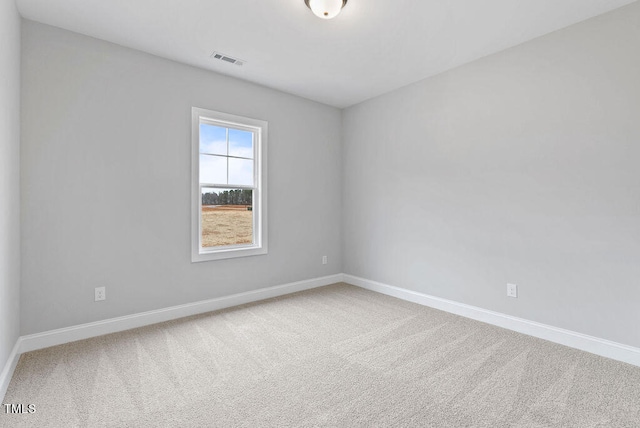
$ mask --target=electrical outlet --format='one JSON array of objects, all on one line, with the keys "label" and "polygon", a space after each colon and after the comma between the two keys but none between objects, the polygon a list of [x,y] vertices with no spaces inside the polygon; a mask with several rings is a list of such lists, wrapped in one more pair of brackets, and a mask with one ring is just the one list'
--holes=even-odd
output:
[{"label": "electrical outlet", "polygon": [[106,300],[106,287],[96,287],[95,290],[95,301],[99,301]]},{"label": "electrical outlet", "polygon": [[327,256],[323,256],[322,259],[322,264],[325,265],[328,263],[328,259]]},{"label": "electrical outlet", "polygon": [[507,286],[507,296],[510,297],[517,298],[517,285],[515,284],[508,283]]}]

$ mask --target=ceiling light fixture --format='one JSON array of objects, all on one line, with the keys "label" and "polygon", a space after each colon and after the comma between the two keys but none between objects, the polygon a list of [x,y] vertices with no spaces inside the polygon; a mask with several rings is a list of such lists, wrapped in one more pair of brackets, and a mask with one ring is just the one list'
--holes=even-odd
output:
[{"label": "ceiling light fixture", "polygon": [[331,19],[335,17],[340,13],[342,9],[346,4],[348,0],[304,0],[306,5],[310,8],[313,13],[320,18],[325,19]]}]

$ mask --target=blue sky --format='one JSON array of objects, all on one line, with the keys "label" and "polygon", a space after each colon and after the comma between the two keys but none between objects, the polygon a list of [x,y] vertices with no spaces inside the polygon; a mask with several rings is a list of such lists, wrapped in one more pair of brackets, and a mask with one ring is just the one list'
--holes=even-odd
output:
[{"label": "blue sky", "polygon": [[[207,183],[225,184],[234,185],[253,185],[253,159],[253,136],[251,132],[215,126],[207,124],[200,124],[200,183]],[[227,156],[243,157],[248,159],[227,158]],[[227,129],[229,136],[227,145]]]}]

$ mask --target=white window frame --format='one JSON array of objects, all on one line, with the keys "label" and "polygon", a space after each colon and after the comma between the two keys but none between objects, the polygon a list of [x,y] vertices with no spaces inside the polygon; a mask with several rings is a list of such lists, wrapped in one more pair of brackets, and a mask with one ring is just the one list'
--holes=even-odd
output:
[{"label": "white window frame", "polygon": [[[201,108],[192,107],[192,221],[191,225],[192,233],[191,245],[192,249],[192,262],[198,262],[266,254],[268,249],[267,242],[267,176],[266,169],[268,122]],[[202,122],[218,126],[254,132],[254,186],[238,186],[220,183],[200,184],[200,126]],[[245,244],[203,248],[201,244],[201,208],[202,200],[201,187],[249,188],[253,190],[252,210],[253,214],[253,244]]]}]

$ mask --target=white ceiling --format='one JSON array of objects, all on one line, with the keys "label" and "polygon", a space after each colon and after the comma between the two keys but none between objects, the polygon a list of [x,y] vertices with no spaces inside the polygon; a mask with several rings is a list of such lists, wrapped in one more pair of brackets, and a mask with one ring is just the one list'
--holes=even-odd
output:
[{"label": "white ceiling", "polygon": [[[300,0],[16,0],[23,17],[134,48],[167,58],[257,83],[338,107],[345,107],[556,30],[636,1],[628,0],[350,0],[340,15],[332,20],[320,20]],[[211,59],[214,50],[248,61],[243,67]]]}]

